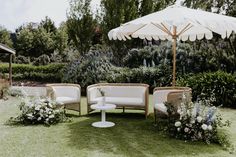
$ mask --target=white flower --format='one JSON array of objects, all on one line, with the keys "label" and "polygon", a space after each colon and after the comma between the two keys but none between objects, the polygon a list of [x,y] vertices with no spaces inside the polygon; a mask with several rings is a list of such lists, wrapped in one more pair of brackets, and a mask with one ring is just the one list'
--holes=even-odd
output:
[{"label": "white flower", "polygon": [[177,128],[177,131],[180,131],[180,128]]},{"label": "white flower", "polygon": [[203,130],[205,130],[209,127],[205,124],[201,124],[203,125],[201,126]]},{"label": "white flower", "polygon": [[53,107],[51,103],[48,104],[51,109]]},{"label": "white flower", "polygon": [[59,113],[60,111],[59,110],[55,110],[55,113]]},{"label": "white flower", "polygon": [[185,132],[189,132],[189,128],[186,127],[184,130]]},{"label": "white flower", "polygon": [[32,117],[33,116],[32,113],[26,114],[28,117]]},{"label": "white flower", "polygon": [[191,120],[190,123],[193,124],[195,123],[195,120]]},{"label": "white flower", "polygon": [[190,116],[190,112],[191,111],[187,110],[187,115]]},{"label": "white flower", "polygon": [[177,113],[181,114],[181,110],[180,107],[177,111]]},{"label": "white flower", "polygon": [[54,115],[50,115],[49,118],[54,118]]},{"label": "white flower", "polygon": [[43,118],[40,117],[39,116],[37,120],[39,121]]},{"label": "white flower", "polygon": [[198,115],[197,120],[199,123],[202,121],[202,117],[200,116],[199,117]]},{"label": "white flower", "polygon": [[178,122],[175,122],[175,126],[177,127],[181,126],[181,122],[180,121],[176,121]]},{"label": "white flower", "polygon": [[212,130],[212,126],[210,125],[206,128],[211,131]]},{"label": "white flower", "polygon": [[34,110],[39,111],[41,106],[39,105],[34,108],[36,109]]}]

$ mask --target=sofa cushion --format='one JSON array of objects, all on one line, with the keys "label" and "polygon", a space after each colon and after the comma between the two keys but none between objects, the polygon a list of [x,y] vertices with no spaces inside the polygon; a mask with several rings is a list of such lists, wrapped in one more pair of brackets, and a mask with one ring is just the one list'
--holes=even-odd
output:
[{"label": "sofa cushion", "polygon": [[167,111],[167,106],[166,108],[165,104],[161,103],[156,103],[154,106],[155,109],[162,112],[166,114],[168,114]]},{"label": "sofa cushion", "polygon": [[56,102],[64,104],[77,103],[78,103],[78,100],[74,98],[70,97],[57,97],[56,100]]},{"label": "sofa cushion", "polygon": [[[105,97],[105,102],[108,103],[119,105],[131,105],[144,106],[144,102],[143,102],[142,98],[136,98],[120,97]],[[96,102],[101,101],[101,97],[96,97],[98,98],[92,99],[93,104],[94,103],[98,103]]]}]

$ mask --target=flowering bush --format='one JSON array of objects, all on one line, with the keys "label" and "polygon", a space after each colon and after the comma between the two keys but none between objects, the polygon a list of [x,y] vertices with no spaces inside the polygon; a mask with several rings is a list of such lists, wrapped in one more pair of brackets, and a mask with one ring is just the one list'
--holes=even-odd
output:
[{"label": "flowering bush", "polygon": [[195,103],[188,101],[184,93],[182,101],[183,100],[179,107],[177,111],[173,109],[173,104],[167,103],[166,102],[167,109],[168,115],[169,113],[168,126],[168,131],[172,137],[173,136],[179,139],[194,141],[203,141],[209,144],[210,142],[218,143],[226,147],[230,146],[230,142],[227,140],[225,140],[225,136],[219,135],[219,128],[230,125],[229,121],[222,122],[222,120],[221,115],[216,111],[218,110],[214,105],[213,107],[212,102],[216,99],[212,98],[209,100],[201,100]]},{"label": "flowering bush", "polygon": [[57,106],[56,102],[46,99],[24,97],[23,96],[22,101],[19,106],[19,108],[21,112],[21,114],[15,118],[12,117],[10,120],[11,123],[15,123],[32,124],[44,124],[49,125],[64,121],[66,118],[63,110]]}]

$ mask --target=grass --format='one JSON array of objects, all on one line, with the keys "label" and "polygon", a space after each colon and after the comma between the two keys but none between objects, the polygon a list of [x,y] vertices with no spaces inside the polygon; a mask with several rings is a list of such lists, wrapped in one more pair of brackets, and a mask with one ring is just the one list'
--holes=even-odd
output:
[{"label": "grass", "polygon": [[[152,156],[159,157],[187,157],[191,156],[198,157],[222,157],[235,156],[235,154],[230,154],[219,146],[214,144],[206,145],[204,143],[198,142],[191,143],[169,138],[160,133],[157,128],[153,126],[153,117],[151,116],[146,120],[142,111],[128,111],[124,115],[121,110],[112,111],[107,115],[107,119],[116,123],[114,127],[105,129],[95,128],[91,126],[91,123],[100,120],[100,113],[96,112],[89,115],[85,115],[86,111],[86,99],[82,97],[83,116],[79,117],[77,112],[67,112],[72,119],[72,123],[63,123],[49,127],[46,127],[42,125],[32,126],[24,126],[20,125],[14,126],[5,125],[5,122],[12,116],[16,116],[19,111],[17,107],[19,103],[19,99],[15,98],[11,98],[7,101],[0,101],[0,157],[52,157],[56,156],[61,157],[80,157],[87,156],[91,157],[95,156],[108,157],[121,157],[125,156],[140,157]],[[228,109],[221,109],[224,118],[232,121],[232,126],[227,130],[231,137],[231,139],[236,145],[236,122],[234,121],[236,114],[236,110]]]}]

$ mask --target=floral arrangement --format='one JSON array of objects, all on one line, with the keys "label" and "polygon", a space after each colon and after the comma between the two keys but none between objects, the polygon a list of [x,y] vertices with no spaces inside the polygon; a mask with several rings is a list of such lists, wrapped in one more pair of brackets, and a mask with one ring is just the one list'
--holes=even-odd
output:
[{"label": "floral arrangement", "polygon": [[102,97],[106,96],[105,95],[105,91],[104,91],[100,88],[98,88],[98,90]]},{"label": "floral arrangement", "polygon": [[222,122],[222,117],[217,111],[219,109],[212,105],[215,99],[213,97],[208,100],[200,100],[195,103],[188,101],[185,94],[183,94],[182,101],[176,112],[172,104],[166,102],[167,110],[169,115],[167,129],[170,135],[176,138],[188,141],[188,140],[193,141],[203,141],[209,144],[212,142],[221,144],[225,147],[232,147],[228,139],[226,134],[220,134],[219,129],[224,126],[229,126],[230,122],[228,121]]},{"label": "floral arrangement", "polygon": [[[55,124],[61,122],[68,120],[67,119],[63,110],[62,107],[58,107],[58,104],[54,101],[51,100],[47,98],[34,97],[30,97],[25,95],[22,97],[21,98],[21,102],[19,106],[19,108],[21,112],[19,116],[15,117],[11,117],[8,123],[13,124],[19,123],[24,124],[44,124],[50,126],[48,125]],[[23,90],[22,93],[25,93]]]}]

